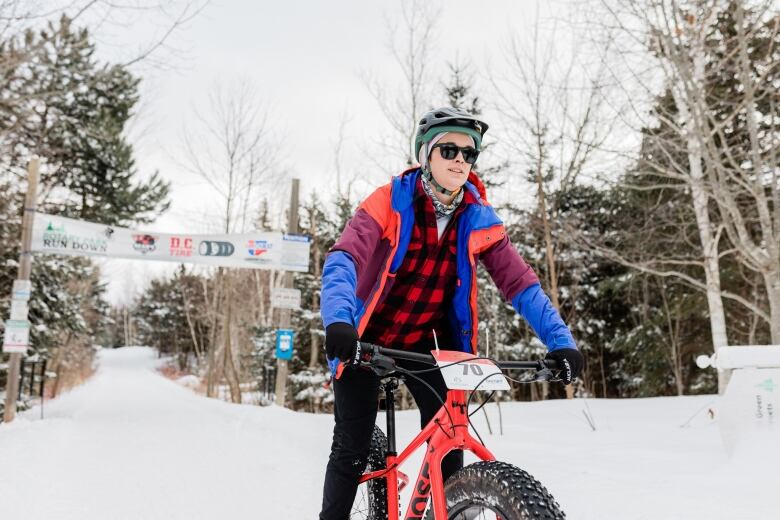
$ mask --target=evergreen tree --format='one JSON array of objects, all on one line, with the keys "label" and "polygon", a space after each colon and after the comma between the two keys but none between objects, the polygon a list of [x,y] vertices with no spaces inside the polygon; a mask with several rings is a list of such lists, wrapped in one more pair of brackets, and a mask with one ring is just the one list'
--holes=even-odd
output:
[{"label": "evergreen tree", "polygon": [[330,406],[332,402],[332,393],[323,387],[329,373],[325,361],[324,337],[325,333],[320,314],[319,299],[321,291],[321,279],[322,269],[328,252],[340,235],[348,220],[355,211],[350,200],[338,197],[334,204],[334,211],[328,212],[317,195],[313,194],[308,202],[302,207],[301,218],[301,230],[312,237],[310,253],[310,269],[308,273],[295,273],[295,287],[302,291],[301,310],[293,313],[293,323],[296,333],[296,347],[295,356],[290,364],[291,376],[289,381],[296,408],[300,407],[309,411],[319,411]]},{"label": "evergreen tree", "polygon": [[[155,174],[146,182],[138,182],[131,147],[123,134],[138,98],[138,80],[122,66],[98,63],[94,57],[95,47],[87,30],[74,28],[66,16],[38,31],[29,30],[21,37],[0,42],[0,165],[1,169],[0,226],[0,262],[7,268],[0,271],[0,294],[9,294],[16,274],[19,245],[25,171],[30,155],[37,154],[42,160],[38,207],[41,211],[112,224],[147,222],[166,209],[169,186]],[[102,334],[103,329],[111,323],[98,270],[92,262],[83,258],[43,255],[34,257],[32,275],[33,290],[30,302],[31,352],[52,358],[49,368],[59,375],[54,389],[61,388],[63,381],[83,378],[91,368],[93,338]],[[7,300],[0,298],[0,312],[7,316]]]},{"label": "evergreen tree", "polygon": [[38,33],[29,30],[22,41],[5,42],[0,51],[9,54],[23,54],[29,58],[22,60],[0,80],[13,103],[0,112],[0,135],[4,136],[3,154],[10,169],[16,171],[23,169],[30,155],[38,153],[44,160],[40,185],[44,200],[43,209],[59,214],[114,225],[124,225],[133,222],[150,222],[168,208],[169,185],[154,174],[145,182],[138,181],[131,146],[124,135],[126,125],[138,100],[138,79],[122,66],[98,63],[94,58],[95,47],[87,30],[74,28],[68,18],[63,16],[56,25],[52,23]]}]

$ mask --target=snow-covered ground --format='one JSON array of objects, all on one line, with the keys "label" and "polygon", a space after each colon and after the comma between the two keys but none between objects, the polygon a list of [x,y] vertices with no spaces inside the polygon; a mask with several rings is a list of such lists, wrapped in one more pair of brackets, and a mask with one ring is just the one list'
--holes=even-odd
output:
[{"label": "snow-covered ground", "polygon": [[[40,410],[34,407],[9,425],[0,425],[0,519],[152,520],[157,519],[316,519],[323,474],[330,443],[332,416],[295,413],[282,408],[233,405],[199,396],[156,373],[155,352],[142,347],[101,352],[99,372],[88,383],[45,405],[45,420],[39,420]],[[547,486],[572,520],[780,519],[780,508],[776,504],[779,461],[774,440],[739,445],[731,458],[722,449],[717,422],[717,396],[586,401],[597,427],[593,432],[584,417],[584,400],[502,404],[504,436],[489,435],[481,411],[475,424],[495,456],[526,469]],[[416,411],[399,413],[399,447],[413,437],[418,419]],[[497,408],[490,404],[488,411],[494,431],[498,426]],[[709,407],[716,411],[714,420],[706,413]],[[406,469],[413,479],[415,468]]]}]

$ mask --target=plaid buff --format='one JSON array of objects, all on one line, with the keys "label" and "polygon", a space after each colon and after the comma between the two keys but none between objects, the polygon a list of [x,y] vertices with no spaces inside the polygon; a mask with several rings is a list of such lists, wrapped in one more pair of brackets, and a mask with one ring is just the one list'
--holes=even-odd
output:
[{"label": "plaid buff", "polygon": [[392,286],[383,301],[378,304],[361,338],[365,341],[396,349],[416,349],[424,352],[434,348],[433,332],[435,328],[440,348],[449,348],[452,344],[452,332],[447,314],[457,281],[456,256],[456,235],[458,215],[465,209],[466,204],[477,202],[468,191],[456,210],[439,240],[434,209],[431,199],[423,192],[422,181],[418,180],[415,193],[415,221],[409,247],[402,263],[395,275]]}]

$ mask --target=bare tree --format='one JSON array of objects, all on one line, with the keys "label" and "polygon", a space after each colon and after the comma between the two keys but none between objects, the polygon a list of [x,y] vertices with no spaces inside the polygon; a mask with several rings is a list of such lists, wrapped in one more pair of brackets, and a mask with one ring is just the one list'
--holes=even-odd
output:
[{"label": "bare tree", "polygon": [[339,199],[346,200],[350,199],[353,185],[355,181],[355,175],[347,175],[344,169],[344,160],[343,155],[344,149],[347,143],[346,129],[352,119],[346,109],[345,109],[340,120],[339,127],[335,140],[332,142],[333,150],[333,164],[336,181],[336,194]]},{"label": "bare tree", "polygon": [[509,77],[493,78],[499,101],[498,109],[504,115],[509,137],[507,144],[515,157],[520,157],[521,165],[535,186],[536,198],[545,244],[549,292],[554,305],[560,308],[556,251],[559,247],[556,226],[561,195],[566,193],[592,164],[597,153],[612,130],[611,122],[605,118],[603,88],[597,81],[598,74],[593,78],[586,74],[580,54],[575,49],[568,58],[561,60],[566,54],[556,46],[557,27],[543,32],[538,18],[527,42],[514,36],[506,53]]},{"label": "bare tree", "polygon": [[[644,262],[639,267],[654,274],[677,277],[707,292],[714,348],[728,344],[725,313],[722,298],[731,298],[768,323],[773,343],[780,343],[780,218],[777,212],[778,192],[776,88],[766,88],[776,76],[778,16],[769,2],[730,2],[651,0],[636,2],[603,0],[611,26],[621,36],[619,65],[610,69],[614,78],[646,86],[648,98],[657,94],[643,69],[627,58],[630,49],[645,48],[651,54],[644,64],[653,63],[661,74],[661,86],[669,89],[674,101],[672,108],[659,107],[652,115],[658,122],[671,130],[671,135],[660,134],[656,137],[657,161],[643,161],[662,186],[672,183],[689,192],[699,234],[701,260],[697,262],[666,257]],[[721,289],[719,258],[724,254],[734,254],[736,259],[763,278],[769,309],[761,309],[756,301]],[[701,283],[680,267],[700,264],[705,281]],[[720,75],[726,74],[732,77],[736,85],[733,89],[715,89]],[[734,17],[734,34],[722,32],[719,25],[728,16]],[[731,248],[720,252],[722,238],[727,238]],[[745,139],[742,144],[731,138],[736,132]],[[754,48],[757,41],[767,42],[763,48]]]},{"label": "bare tree", "polygon": [[[612,132],[613,121],[605,116],[603,87],[599,82],[601,74],[588,75],[585,58],[580,50],[573,48],[570,53],[560,48],[557,22],[553,20],[553,28],[544,30],[538,14],[532,32],[524,37],[514,35],[505,52],[508,73],[501,77],[493,76],[492,83],[497,93],[498,110],[504,117],[507,134],[506,144],[514,160],[527,175],[534,188],[541,235],[544,239],[546,288],[555,307],[561,309],[559,282],[563,265],[559,256],[561,252],[570,241],[562,230],[560,204],[567,193],[598,158],[598,151]],[[566,391],[571,395],[572,390],[569,386]],[[570,321],[575,316],[566,316]]]},{"label": "bare tree", "polygon": [[193,112],[197,121],[197,129],[184,131],[184,145],[186,157],[180,162],[186,169],[206,182],[218,196],[221,209],[221,231],[227,233],[244,231],[251,222],[251,215],[259,209],[252,206],[260,190],[267,187],[274,179],[274,171],[278,148],[270,132],[267,112],[257,104],[258,95],[250,83],[244,79],[228,87],[217,83],[209,95],[208,112],[194,108]]},{"label": "bare tree", "polygon": [[680,341],[682,322],[684,320],[680,319],[682,302],[677,301],[672,309],[668,298],[666,288],[662,278],[660,282],[661,287],[659,292],[662,298],[664,313],[666,319],[667,337],[669,341],[669,362],[674,376],[677,393],[677,395],[683,395],[683,389],[682,370],[683,362],[681,354],[681,341]]},{"label": "bare tree", "polygon": [[401,5],[402,19],[402,26],[387,26],[390,37],[389,47],[403,78],[403,84],[395,90],[387,88],[387,80],[365,76],[364,80],[369,91],[376,100],[382,112],[393,131],[393,138],[398,144],[399,157],[404,157],[405,166],[411,166],[417,162],[417,158],[412,156],[416,125],[425,110],[430,108],[430,103],[433,98],[431,91],[431,49],[435,40],[435,21],[437,13],[431,6],[430,2],[419,0],[404,0]]},{"label": "bare tree", "polygon": [[165,64],[165,59],[157,55],[164,50],[171,51],[170,42],[173,35],[200,14],[211,0],[70,0],[66,2],[44,2],[33,0],[0,0],[0,42],[20,36],[28,29],[34,29],[44,22],[64,16],[78,23],[82,23],[91,28],[92,32],[99,31],[106,39],[114,32],[131,30],[140,22],[158,28],[148,41],[141,43],[139,47],[131,49],[122,65],[127,66],[155,59],[158,65]]},{"label": "bare tree", "polygon": [[[431,51],[435,38],[435,22],[437,13],[433,8],[431,3],[423,0],[403,0],[401,5],[402,21],[400,26],[387,25],[390,39],[389,47],[403,78],[403,84],[395,90],[388,89],[386,80],[365,76],[364,81],[370,93],[376,100],[392,131],[391,139],[398,143],[397,155],[404,158],[404,166],[409,167],[418,162],[417,158],[412,156],[417,123],[433,98],[431,91],[431,65],[434,61],[431,56]],[[390,168],[372,157],[387,157],[386,152],[381,154],[367,153],[363,156],[370,158],[383,174],[398,174],[398,164],[393,156]],[[407,408],[411,406],[411,396],[405,386],[401,388],[400,408]],[[384,147],[388,139],[384,138],[373,144],[379,147]]]},{"label": "bare tree", "polygon": [[[188,156],[182,162],[186,168],[209,184],[217,195],[221,206],[222,231],[226,233],[244,231],[254,220],[251,216],[261,209],[252,207],[259,191],[268,188],[274,180],[275,162],[278,148],[270,134],[267,113],[258,105],[255,91],[247,81],[241,81],[228,88],[217,84],[209,98],[209,111],[206,116],[199,110],[194,111],[199,124],[198,131],[185,131],[184,145]],[[240,402],[240,379],[235,341],[237,324],[245,311],[251,313],[249,308],[237,309],[234,305],[236,288],[241,285],[238,279],[241,275],[219,268],[217,288],[211,296],[212,338],[208,356],[207,377],[207,394],[213,397],[216,387],[224,372],[229,383],[232,401]],[[256,284],[260,280],[254,276],[253,280]],[[248,340],[243,343],[250,349]]]},{"label": "bare tree", "polygon": [[[40,74],[35,68],[42,65],[48,68],[43,78],[51,78],[51,63],[46,61],[46,49],[55,44],[60,30],[69,26],[89,29],[90,39],[109,46],[105,40],[115,31],[120,31],[112,43],[114,48],[129,49],[126,31],[140,23],[158,27],[157,33],[118,59],[123,67],[147,65],[158,67],[171,64],[170,56],[175,52],[172,42],[173,36],[204,10],[210,0],[126,0],[119,2],[107,0],[72,0],[54,3],[31,0],[0,0],[0,90],[3,94],[0,104],[0,162],[5,170],[20,180],[24,178],[24,170],[12,158],[9,148],[12,140],[8,138],[15,131],[32,121],[46,121],[51,108],[45,105],[53,90],[67,87],[54,83],[41,90],[37,84]],[[82,78],[79,88],[92,88],[101,76]],[[49,36],[44,37],[39,33],[45,29]]]}]

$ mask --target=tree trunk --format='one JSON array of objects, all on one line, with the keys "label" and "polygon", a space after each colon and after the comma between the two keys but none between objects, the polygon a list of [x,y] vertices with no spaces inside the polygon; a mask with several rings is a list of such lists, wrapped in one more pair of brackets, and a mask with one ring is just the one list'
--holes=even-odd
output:
[{"label": "tree trunk", "polygon": [[225,281],[223,307],[225,311],[223,319],[223,334],[222,338],[223,348],[223,360],[222,365],[226,370],[226,377],[230,391],[231,397],[231,401],[235,403],[241,403],[241,395],[240,384],[233,356],[232,320],[233,314],[232,290],[231,277],[225,275]]},{"label": "tree trunk", "polygon": [[[693,133],[697,127],[691,112],[692,101],[685,94],[685,86],[678,83],[672,91],[676,105],[679,111],[684,132],[682,136],[686,143],[690,178],[689,182],[696,221],[702,248],[707,298],[710,317],[713,351],[728,345],[725,315],[721,294],[721,288],[718,253],[718,244],[709,215],[708,206],[709,197],[705,189],[702,163],[703,159],[700,138]],[[703,85],[704,73],[703,50],[700,43],[693,48],[693,87]]]},{"label": "tree trunk", "polygon": [[[314,371],[319,361],[320,342],[319,327],[319,318],[315,315],[311,321],[311,348],[309,364],[309,369]],[[316,240],[316,207],[312,212],[310,231],[314,253],[313,263],[315,280],[319,279],[321,275],[320,263],[321,253]],[[319,310],[319,300],[317,291],[312,291],[312,312],[317,313]]]},{"label": "tree trunk", "polygon": [[[555,257],[551,226],[547,213],[546,194],[544,189],[542,168],[543,148],[544,144],[539,141],[539,155],[536,170],[537,194],[540,214],[542,221],[546,252],[546,257],[549,286],[549,290],[553,305],[556,309],[560,310],[557,284],[558,282],[555,264]],[[538,139],[543,138],[539,135]]]},{"label": "tree trunk", "polygon": [[255,319],[257,323],[263,326],[267,325],[266,319],[265,300],[265,286],[261,279],[260,272],[255,270],[253,273],[253,279],[255,283],[255,293],[257,301],[257,306],[256,310],[257,312]]},{"label": "tree trunk", "polygon": [[724,308],[721,296],[721,286],[718,253],[718,245],[713,234],[707,206],[707,196],[704,190],[701,169],[701,156],[690,152],[691,148],[699,148],[689,140],[689,161],[691,161],[691,185],[695,214],[704,256],[704,267],[707,299],[709,308],[712,339],[714,349],[728,345],[727,332]]},{"label": "tree trunk", "polygon": [[[213,292],[210,311],[211,331],[211,339],[208,351],[207,382],[207,397],[215,397],[215,388],[221,376],[218,365],[219,361],[218,353],[219,347],[219,342],[217,341],[219,329],[219,322],[217,319],[217,309],[223,281],[223,268],[220,267],[217,272],[215,288]],[[205,291],[205,280],[204,282],[204,293]],[[203,298],[207,301],[209,299]]]},{"label": "tree trunk", "polygon": [[126,305],[123,309],[124,338],[124,346],[129,346],[131,343],[130,325],[130,321],[128,308]]},{"label": "tree trunk", "polygon": [[193,322],[191,317],[190,310],[190,301],[187,295],[187,288],[182,289],[182,294],[184,302],[184,306],[185,316],[193,344],[198,365],[202,360],[202,354]]},{"label": "tree trunk", "polygon": [[[62,384],[62,371],[63,359],[65,350],[62,348],[57,349],[49,369],[55,372],[55,381],[53,387],[51,398],[56,398],[59,394]],[[69,331],[65,344],[66,346],[70,341],[71,333]]]},{"label": "tree trunk", "polygon": [[767,294],[769,302],[771,322],[770,324],[771,340],[773,345],[780,345],[780,274],[776,271],[772,271],[764,275],[765,284],[767,289]]},{"label": "tree trunk", "polygon": [[599,358],[601,377],[602,393],[602,397],[607,399],[607,390],[606,371],[604,359],[604,351],[603,342],[599,342]]},{"label": "tree trunk", "polygon": [[677,395],[680,396],[684,394],[684,389],[682,379],[682,366],[680,353],[679,330],[680,325],[679,312],[679,305],[674,308],[674,316],[669,304],[666,295],[666,285],[662,279],[659,285],[665,315],[670,349],[669,356],[670,365],[671,365],[676,387]]}]

